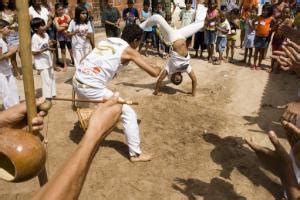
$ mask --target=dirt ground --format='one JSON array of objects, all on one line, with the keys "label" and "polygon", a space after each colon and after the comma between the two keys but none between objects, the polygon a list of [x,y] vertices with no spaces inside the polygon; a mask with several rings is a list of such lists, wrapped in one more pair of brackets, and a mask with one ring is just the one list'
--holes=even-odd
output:
[{"label": "dirt ground", "polygon": [[[280,199],[282,192],[279,180],[261,167],[254,153],[244,145],[243,138],[251,137],[260,144],[271,146],[265,132],[272,129],[278,132],[280,137],[285,137],[278,121],[282,111],[275,107],[284,104],[297,97],[298,77],[289,73],[269,74],[265,70],[253,71],[239,63],[232,64],[214,65],[199,59],[192,59],[191,63],[198,79],[197,96],[192,98],[184,93],[191,90],[191,82],[186,74],[181,85],[175,86],[166,81],[166,85],[162,89],[162,96],[153,96],[152,92],[156,79],[151,77],[132,63],[126,68],[108,86],[114,91],[119,91],[124,98],[138,101],[139,105],[133,107],[137,113],[139,121],[143,151],[155,154],[152,162],[132,164],[128,159],[128,151],[120,125],[102,144],[90,168],[80,199],[101,199],[118,200],[148,199],[179,200],[184,199],[195,200],[202,199],[206,200],[265,199]],[[83,131],[79,128],[77,114],[71,110],[71,104],[64,102],[56,102],[46,120],[46,126],[43,132],[49,142],[47,150],[48,156],[46,167],[50,179],[55,172],[74,150],[83,136]],[[15,199],[29,199],[39,188],[38,181],[36,177],[28,182],[15,184],[0,181],[0,199],[6,200]],[[74,68],[69,68],[67,73],[60,72],[56,73],[58,96],[63,97],[71,97],[71,86],[68,81],[74,73]],[[159,64],[163,67],[166,61],[152,55],[144,59],[150,62]],[[242,51],[237,48],[235,56],[236,60],[242,60]],[[36,86],[40,88],[39,76],[35,74]],[[263,64],[270,65],[269,57]],[[282,139],[283,144],[287,145],[286,140]],[[19,81],[20,91],[23,85]],[[102,32],[98,37],[104,37]]]}]

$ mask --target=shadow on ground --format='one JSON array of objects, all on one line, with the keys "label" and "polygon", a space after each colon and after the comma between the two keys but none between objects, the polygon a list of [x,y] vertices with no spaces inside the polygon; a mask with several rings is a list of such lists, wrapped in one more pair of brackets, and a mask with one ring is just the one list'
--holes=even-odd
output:
[{"label": "shadow on ground", "polygon": [[250,150],[244,146],[245,142],[241,137],[227,136],[229,137],[222,138],[216,134],[212,133],[203,134],[203,138],[205,141],[214,145],[214,149],[209,153],[213,161],[218,164],[221,165],[222,169],[219,175],[225,179],[231,180],[231,174],[233,170],[237,170],[249,180],[256,186],[262,186],[267,190],[277,199],[282,195],[282,191],[281,187],[279,183],[275,182],[261,170],[261,166],[259,163],[255,153]]}]

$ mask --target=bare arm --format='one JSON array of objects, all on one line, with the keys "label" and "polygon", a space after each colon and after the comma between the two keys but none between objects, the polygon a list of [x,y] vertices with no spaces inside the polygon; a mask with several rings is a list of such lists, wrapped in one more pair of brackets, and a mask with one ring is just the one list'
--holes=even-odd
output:
[{"label": "bare arm", "polygon": [[155,91],[153,93],[154,95],[158,95],[159,93],[160,88],[163,80],[167,77],[168,74],[166,70],[163,70],[163,71],[158,79],[155,87]]},{"label": "bare arm", "polygon": [[15,47],[13,47],[9,49],[7,53],[3,54],[0,55],[0,61],[7,59],[8,59],[14,54],[17,52],[17,48]]},{"label": "bare arm", "polygon": [[191,92],[192,96],[194,96],[196,95],[197,79],[193,70],[189,73],[188,74],[192,81],[192,94]]},{"label": "bare arm", "polygon": [[117,104],[118,96],[114,96],[104,104],[99,104],[92,116],[89,122],[89,127],[82,140],[75,151],[71,156],[69,160],[59,169],[51,180],[34,196],[33,200],[42,199],[77,199],[81,191],[83,185],[90,166],[93,159],[97,150],[99,142],[101,142],[107,134],[106,133],[107,129],[108,130],[115,124],[119,117],[121,112],[121,105]]},{"label": "bare arm", "polygon": [[130,47],[127,47],[123,53],[122,56],[122,60],[127,61],[132,61],[136,64],[142,69],[150,75],[154,77],[160,76],[159,75],[161,71],[161,68],[157,66],[154,66],[146,62],[138,52]]},{"label": "bare arm", "polygon": [[92,48],[95,48],[95,44],[94,33],[88,33],[87,37],[91,40],[90,41]]},{"label": "bare arm", "polygon": [[67,29],[68,28],[64,26],[60,26],[58,23],[58,18],[56,18],[58,17],[54,18],[54,24],[58,32],[59,31],[63,31]]}]

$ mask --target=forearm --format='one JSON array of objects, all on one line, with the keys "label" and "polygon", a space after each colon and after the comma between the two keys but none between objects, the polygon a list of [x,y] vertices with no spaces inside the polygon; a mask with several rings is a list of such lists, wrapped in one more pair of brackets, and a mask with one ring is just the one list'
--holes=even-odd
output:
[{"label": "forearm", "polygon": [[43,49],[39,51],[32,51],[33,56],[34,55],[38,55],[48,50],[47,49],[46,47],[45,49]]},{"label": "forearm", "polygon": [[197,82],[198,81],[194,80],[192,82],[192,95],[194,96],[196,93]]},{"label": "forearm", "polygon": [[104,21],[105,23],[106,24],[114,26],[116,24],[107,20]]},{"label": "forearm", "polygon": [[94,34],[93,33],[89,33],[88,36],[88,37],[90,40],[90,41],[92,48],[95,48],[95,43]]},{"label": "forearm", "polygon": [[297,182],[297,181],[292,164],[290,161],[289,163],[284,166],[282,170],[280,178],[284,189],[286,191],[288,198],[288,199],[293,200],[299,199],[300,197],[300,193],[299,186]]},{"label": "forearm", "polygon": [[79,195],[85,179],[92,160],[94,158],[95,152],[97,149],[98,142],[98,138],[94,137],[87,137],[93,134],[85,133],[86,135],[82,140],[78,146],[75,152],[71,157],[57,172],[53,177],[40,191],[33,199],[77,199]]}]

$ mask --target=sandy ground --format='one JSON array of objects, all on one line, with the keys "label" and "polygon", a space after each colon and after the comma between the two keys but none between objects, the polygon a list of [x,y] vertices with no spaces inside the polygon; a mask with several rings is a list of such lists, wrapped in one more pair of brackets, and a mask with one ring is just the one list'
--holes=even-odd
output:
[{"label": "sandy ground", "polygon": [[[128,159],[128,151],[120,126],[104,141],[91,166],[80,199],[107,199],[111,200],[124,199],[128,200],[139,199],[157,199],[172,200],[187,199],[191,200],[200,199],[208,200],[263,199],[279,199],[282,194],[279,180],[261,167],[255,155],[243,143],[243,137],[253,137],[258,143],[271,146],[266,135],[267,130],[273,129],[279,132],[280,137],[285,138],[278,120],[283,110],[276,109],[276,105],[282,105],[297,97],[298,78],[294,75],[288,73],[270,74],[265,71],[254,71],[237,63],[233,64],[227,63],[220,66],[210,64],[200,59],[192,59],[191,63],[198,79],[197,97],[186,96],[185,92],[191,90],[191,82],[186,74],[183,82],[179,87],[166,82],[166,86],[162,88],[162,96],[153,96],[152,92],[156,79],[152,78],[133,64],[124,69],[108,86],[114,91],[119,91],[124,98],[136,100],[141,104],[133,107],[138,114],[143,150],[155,154],[152,162],[133,164]],[[77,146],[83,135],[83,131],[79,127],[76,113],[71,110],[71,104],[64,102],[56,102],[46,120],[46,126],[43,133],[48,139],[48,158],[46,166],[50,178]],[[29,199],[39,188],[38,181],[36,177],[28,182],[15,184],[0,181],[0,199],[6,200],[15,199]],[[58,96],[63,97],[71,97],[71,86],[67,80],[71,78],[74,72],[74,68],[69,68],[67,73],[60,72],[56,73]],[[145,58],[150,62],[162,65],[167,61],[155,56]],[[237,48],[235,59],[242,59],[241,50]],[[39,76],[35,74],[36,88],[40,88]],[[267,59],[264,64],[268,65],[271,60]],[[20,91],[23,85],[19,81]],[[98,37],[104,37],[102,32]],[[287,144],[284,138],[282,143]]]}]

